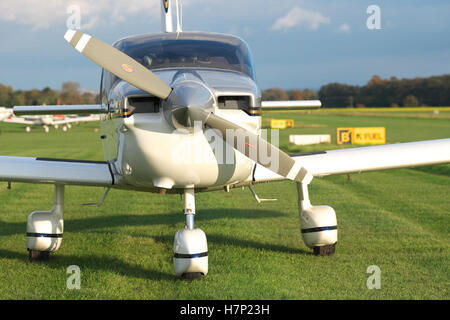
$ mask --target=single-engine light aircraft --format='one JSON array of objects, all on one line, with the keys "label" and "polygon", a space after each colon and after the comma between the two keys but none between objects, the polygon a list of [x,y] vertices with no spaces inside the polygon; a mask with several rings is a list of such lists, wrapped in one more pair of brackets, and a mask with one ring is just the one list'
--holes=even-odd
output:
[{"label": "single-engine light aircraft", "polygon": [[25,132],[30,132],[32,126],[41,126],[47,134],[52,126],[56,129],[61,125],[64,132],[71,128],[72,123],[79,123],[83,122],[96,121],[100,120],[99,116],[97,115],[80,116],[74,115],[44,115],[40,116],[36,115],[30,116],[15,116],[13,113],[0,120],[9,123],[21,124],[26,125]]},{"label": "single-engine light aircraft", "polygon": [[[104,162],[96,161],[0,156],[0,181],[54,184],[54,206],[48,211],[35,211],[29,215],[27,225],[27,244],[30,260],[44,259],[60,248],[63,232],[64,189],[66,185],[107,187],[103,200],[110,188],[114,188],[159,193],[174,193],[184,195],[184,210],[186,226],[175,234],[173,259],[175,275],[187,278],[197,278],[208,273],[208,252],[206,236],[202,230],[193,226],[196,212],[195,193],[249,186],[257,183],[290,180],[297,182],[301,233],[305,244],[317,254],[326,255],[334,253],[337,240],[337,221],[334,209],[328,206],[312,206],[308,194],[308,185],[316,177],[450,162],[450,139],[444,139],[289,155],[267,141],[261,129],[261,92],[257,85],[249,48],[241,38],[230,35],[202,32],[182,32],[178,1],[162,0],[162,33],[133,36],[119,40],[112,46],[79,31],[67,30],[64,39],[79,52],[102,68],[101,87],[101,105],[42,106],[14,106],[14,115],[51,114],[101,114],[101,136],[104,148]],[[313,101],[310,107],[319,107],[320,103]],[[278,103],[282,107],[290,107],[289,103]],[[176,15],[176,29],[171,18]],[[273,102],[265,106],[276,107]],[[297,106],[306,106],[304,101]]]},{"label": "single-engine light aircraft", "polygon": [[12,113],[12,110],[4,107],[0,107],[0,121],[2,121],[8,117],[10,117]]}]

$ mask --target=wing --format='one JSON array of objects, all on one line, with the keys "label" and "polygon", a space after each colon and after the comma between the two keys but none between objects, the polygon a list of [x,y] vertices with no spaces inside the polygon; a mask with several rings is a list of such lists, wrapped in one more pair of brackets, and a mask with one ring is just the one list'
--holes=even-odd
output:
[{"label": "wing", "polygon": [[93,105],[53,105],[31,106],[14,106],[13,111],[16,116],[31,115],[46,115],[65,114],[63,115],[72,114],[99,114],[107,112],[107,107],[99,104]]},{"label": "wing", "polygon": [[72,185],[95,186],[110,186],[114,184],[114,177],[109,164],[107,162],[87,161],[59,159],[23,157],[18,157],[0,156],[0,181],[36,183],[61,184]]},{"label": "wing", "polygon": [[319,108],[322,106],[321,101],[317,100],[297,100],[293,101],[262,101],[261,104],[261,108],[264,109],[314,109]]},{"label": "wing", "polygon": [[[374,146],[307,153],[291,156],[295,161],[300,163],[307,171],[315,177],[319,177],[339,174],[358,173],[362,172],[380,170],[436,164],[450,163],[450,139],[441,139],[439,140],[434,140]],[[251,178],[248,179],[254,183],[283,180],[284,178],[257,164]]]}]

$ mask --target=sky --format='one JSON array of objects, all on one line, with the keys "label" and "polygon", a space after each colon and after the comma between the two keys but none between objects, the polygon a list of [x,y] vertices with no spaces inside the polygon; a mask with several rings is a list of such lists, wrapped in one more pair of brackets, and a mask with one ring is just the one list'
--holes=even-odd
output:
[{"label": "sky", "polygon": [[[258,85],[263,89],[278,87],[285,89],[318,89],[323,85],[333,82],[361,85],[366,84],[372,76],[406,78],[425,77],[450,73],[450,1],[446,0],[369,0],[180,0],[183,5],[183,30],[229,33],[239,36],[247,42],[252,52]],[[157,33],[161,31],[160,0],[0,0],[0,83],[11,86],[15,89],[42,89],[47,86],[58,90],[64,81],[77,81],[85,90],[98,90],[101,69],[67,44],[63,37],[67,28],[67,23],[73,22],[71,8],[74,4],[81,10],[79,30],[111,44],[121,38],[142,33]],[[380,19],[376,20],[375,12],[367,9],[373,5],[379,7]]]}]

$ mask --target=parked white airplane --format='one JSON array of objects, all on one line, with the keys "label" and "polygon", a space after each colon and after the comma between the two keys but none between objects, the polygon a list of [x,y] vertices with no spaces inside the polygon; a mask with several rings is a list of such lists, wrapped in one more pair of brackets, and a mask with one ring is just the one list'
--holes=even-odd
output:
[{"label": "parked white airplane", "polygon": [[[70,117],[63,115],[60,116],[56,115],[28,116],[15,116],[14,114],[10,114],[3,119],[4,122],[11,123],[21,124],[26,125],[26,132],[31,132],[31,126],[42,126],[45,132],[49,133],[49,127],[53,126],[56,130],[61,124],[63,132],[71,128],[71,123],[77,123],[93,121],[99,121],[100,119],[99,115],[77,116]],[[0,121],[2,120],[0,117]]]},{"label": "parked white airplane", "polygon": [[8,117],[12,115],[12,109],[3,107],[0,107],[0,121],[2,121]]},{"label": "parked white airplane", "polygon": [[450,139],[435,140],[319,152],[290,156],[262,138],[261,131],[261,94],[257,85],[248,46],[242,39],[231,35],[197,32],[182,32],[178,14],[175,33],[172,26],[171,1],[162,0],[163,33],[140,35],[122,39],[111,46],[88,35],[69,29],[64,38],[78,51],[103,68],[101,84],[102,105],[82,106],[68,106],[14,107],[15,114],[56,113],[102,113],[101,127],[105,158],[105,162],[73,160],[0,156],[0,181],[55,184],[54,205],[50,211],[36,211],[30,214],[27,225],[27,246],[31,259],[45,258],[60,248],[63,232],[64,185],[93,186],[162,193],[184,194],[184,209],[187,226],[176,233],[174,244],[174,270],[178,276],[197,277],[208,273],[208,253],[206,237],[203,231],[194,227],[195,205],[195,193],[232,188],[288,179],[297,182],[302,236],[307,246],[319,254],[330,254],[334,252],[337,239],[337,225],[335,212],[330,206],[312,206],[308,196],[308,185],[314,177],[450,162]]}]

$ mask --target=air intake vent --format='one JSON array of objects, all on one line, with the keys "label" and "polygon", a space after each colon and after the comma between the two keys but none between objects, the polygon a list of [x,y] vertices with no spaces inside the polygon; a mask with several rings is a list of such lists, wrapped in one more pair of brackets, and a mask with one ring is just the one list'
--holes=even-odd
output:
[{"label": "air intake vent", "polygon": [[228,109],[243,110],[247,110],[251,108],[250,102],[251,104],[250,96],[219,96],[218,99],[218,105],[219,109]]},{"label": "air intake vent", "polygon": [[237,110],[241,110],[245,112],[251,116],[260,116],[260,107],[254,107],[250,96],[218,96],[218,105],[219,109]]},{"label": "air intake vent", "polygon": [[128,98],[128,110],[132,111],[133,114],[142,113],[159,113],[160,107],[160,99],[155,97],[132,97]]}]

